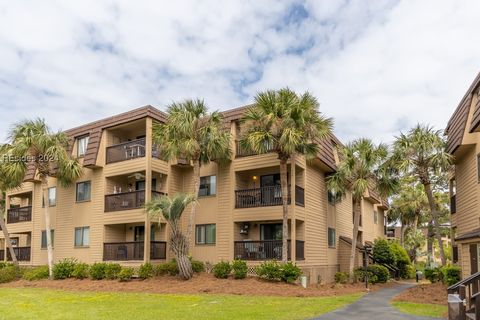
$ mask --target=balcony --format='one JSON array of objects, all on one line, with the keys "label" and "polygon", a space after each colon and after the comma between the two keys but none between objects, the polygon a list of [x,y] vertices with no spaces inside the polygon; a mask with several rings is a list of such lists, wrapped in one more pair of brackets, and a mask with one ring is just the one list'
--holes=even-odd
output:
[{"label": "balcony", "polygon": [[[145,190],[140,190],[136,191],[126,192],[105,195],[105,212],[121,211],[126,210],[137,209],[143,207],[145,203]],[[162,192],[152,191],[152,198],[164,195],[166,194]]]},{"label": "balcony", "polygon": [[[250,189],[238,190],[235,191],[235,208],[251,208],[255,207],[278,206],[282,205],[282,196],[281,185],[271,186]],[[304,206],[304,189],[298,186],[295,186],[296,200],[296,205]],[[289,187],[288,204],[291,204],[290,185]]]},{"label": "balcony", "polygon": [[453,195],[450,199],[450,210],[451,214],[457,213],[456,212],[456,195]]},{"label": "balcony", "polygon": [[[234,241],[234,255],[235,259],[239,259],[252,261],[275,260],[282,260],[282,240],[261,240],[259,241]],[[304,241],[300,240],[296,240],[296,260],[304,260]],[[288,240],[288,259],[291,260],[291,242],[292,241]]]},{"label": "balcony", "polygon": [[[236,155],[237,159],[239,157],[253,156],[258,154],[257,153],[253,151],[242,148],[242,147],[239,141],[235,141],[236,147]],[[272,152],[275,150],[273,146],[273,145],[267,147],[267,153]]]},{"label": "balcony", "polygon": [[[104,250],[103,261],[131,261],[138,260],[142,261],[144,258],[144,241],[135,241],[133,242],[126,242],[104,243]],[[150,252],[150,259],[154,260],[159,259],[166,259],[166,245],[167,245],[165,241],[151,241]]]},{"label": "balcony", "polygon": [[7,223],[15,223],[31,221],[32,219],[32,206],[25,206],[27,207],[22,207],[12,208],[7,211]]},{"label": "balcony", "polygon": [[[13,249],[15,254],[18,261],[30,261],[31,255],[31,247],[14,247]],[[7,248],[7,260],[12,262],[12,258],[9,250]],[[4,256],[4,252],[3,249],[0,253],[0,259],[1,261]]]},{"label": "balcony", "polygon": [[0,250],[0,261],[4,261],[5,257],[5,251],[4,250]]},{"label": "balcony", "polygon": [[145,157],[145,138],[142,138],[134,140],[107,147],[106,150],[106,164],[112,163],[119,162],[142,157]]}]

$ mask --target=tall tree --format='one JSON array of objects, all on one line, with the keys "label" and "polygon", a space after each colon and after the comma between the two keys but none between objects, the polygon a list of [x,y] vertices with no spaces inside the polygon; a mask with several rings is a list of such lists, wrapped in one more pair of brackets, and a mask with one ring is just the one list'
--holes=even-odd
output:
[{"label": "tall tree", "polygon": [[[201,166],[207,164],[211,161],[217,161],[221,162],[231,159],[230,133],[223,128],[223,120],[221,114],[217,111],[209,113],[205,104],[202,100],[186,100],[180,103],[174,103],[169,106],[167,110],[167,119],[165,124],[155,123],[153,129],[153,143],[158,146],[162,155],[167,160],[176,159],[184,159],[193,165],[193,194],[198,197],[200,182],[200,170]],[[186,249],[185,255],[188,255],[192,236],[196,210],[196,202],[191,202],[191,210],[186,235],[187,242],[186,246],[181,248]],[[193,276],[193,272],[190,260],[186,259],[177,262],[184,265],[180,267],[185,271],[184,278],[188,279]]]},{"label": "tall tree", "polygon": [[10,186],[17,187],[21,185],[24,179],[28,165],[33,165],[42,185],[42,196],[45,204],[44,211],[46,230],[48,263],[50,276],[52,278],[53,258],[53,251],[51,233],[50,216],[48,202],[48,178],[55,178],[61,187],[68,187],[82,175],[82,168],[78,160],[71,157],[67,150],[69,142],[67,136],[61,132],[52,132],[43,119],[37,119],[33,120],[29,120],[19,123],[12,128],[9,135],[9,143],[3,147],[4,155],[11,160],[3,163],[6,175],[10,180]]},{"label": "tall tree", "polygon": [[196,200],[196,195],[180,193],[174,195],[171,199],[167,196],[156,197],[145,205],[147,213],[153,220],[157,220],[159,224],[162,222],[162,217],[167,221],[170,227],[171,234],[170,237],[170,246],[175,256],[179,270],[179,275],[186,280],[191,279],[190,270],[186,269],[187,264],[179,262],[186,260],[189,260],[188,251],[189,242],[186,236],[182,231],[181,224],[181,217],[185,209],[189,204],[193,204]]},{"label": "tall tree", "polygon": [[327,187],[333,194],[344,194],[349,190],[352,194],[354,222],[352,237],[352,244],[350,258],[349,271],[352,277],[355,264],[356,249],[361,209],[361,203],[364,197],[368,192],[370,188],[379,193],[382,197],[386,197],[393,193],[398,187],[398,181],[395,172],[389,165],[388,161],[389,152],[387,146],[383,144],[375,145],[370,139],[358,139],[344,146],[340,146],[338,151],[340,162],[335,173],[334,173],[327,178]]},{"label": "tall tree", "polygon": [[296,154],[303,154],[308,160],[318,156],[319,149],[318,140],[326,138],[330,134],[332,126],[332,120],[323,116],[319,110],[319,104],[316,98],[309,93],[298,94],[287,88],[276,91],[267,91],[256,94],[254,105],[246,111],[242,119],[243,124],[241,142],[241,147],[259,154],[270,152],[277,153],[280,164],[280,174],[283,211],[282,252],[282,261],[286,263],[288,255],[288,190],[287,165],[289,160]]},{"label": "tall tree", "polygon": [[[9,186],[10,182],[6,174],[4,163],[9,159],[2,154],[4,147],[0,145],[0,158],[1,156],[0,163],[0,228],[2,231],[13,263],[18,266],[18,263],[15,252],[12,245],[7,227],[5,223],[4,215],[6,212],[5,202],[6,196],[6,192],[4,192],[12,187]],[[7,253],[4,254],[7,256]]]},{"label": "tall tree", "polygon": [[445,176],[450,169],[453,162],[452,156],[446,152],[446,141],[441,130],[434,130],[431,126],[419,124],[406,133],[402,133],[395,139],[394,146],[394,160],[397,164],[397,166],[404,174],[416,177],[423,186],[427,197],[430,209],[433,226],[435,230],[435,236],[439,244],[440,254],[442,265],[445,265],[446,262],[439,220],[440,216],[439,208],[439,204],[434,195],[434,182],[441,176]]}]

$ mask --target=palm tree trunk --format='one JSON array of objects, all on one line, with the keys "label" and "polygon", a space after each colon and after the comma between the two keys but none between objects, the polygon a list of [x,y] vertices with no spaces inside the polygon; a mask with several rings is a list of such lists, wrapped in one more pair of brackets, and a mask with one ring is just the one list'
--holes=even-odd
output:
[{"label": "palm tree trunk", "polygon": [[185,280],[190,280],[193,276],[193,271],[192,267],[191,262],[188,256],[188,251],[189,243],[187,238],[178,229],[178,225],[171,225],[172,234],[170,242],[172,250],[175,256],[179,273],[179,276]]},{"label": "palm tree trunk", "polygon": [[48,199],[48,182],[46,177],[42,177],[42,194],[44,206],[45,224],[45,228],[47,244],[47,258],[49,270],[49,278],[53,280],[53,249],[51,235],[51,229],[50,214],[48,208],[49,208]]},{"label": "palm tree trunk", "polygon": [[434,234],[433,230],[432,221],[429,221],[428,227],[427,240],[427,258],[428,258],[427,262],[428,266],[429,266],[433,258],[433,234]]},{"label": "palm tree trunk", "polygon": [[356,250],[358,234],[359,224],[360,220],[361,208],[360,202],[356,200],[353,201],[353,206],[354,224],[352,236],[352,244],[350,257],[349,272],[351,281],[353,281],[356,255]]},{"label": "palm tree trunk", "polygon": [[405,226],[403,222],[401,222],[401,226],[400,233],[401,231],[400,238],[400,244],[403,248],[404,246],[404,240]]},{"label": "palm tree trunk", "polygon": [[282,233],[282,263],[286,263],[288,259],[288,200],[289,194],[288,189],[287,166],[287,159],[280,159],[280,175],[282,195],[283,219],[282,226],[283,224]]},{"label": "palm tree trunk", "polygon": [[435,230],[435,235],[437,239],[439,245],[439,249],[441,260],[442,266],[446,265],[446,260],[444,251],[443,244],[442,236],[438,219],[438,212],[437,212],[435,200],[433,196],[433,192],[429,183],[424,183],[424,187],[426,192],[429,204],[431,211],[433,223]]},{"label": "palm tree trunk", "polygon": [[[193,163],[193,194],[197,197],[198,197],[200,181],[200,164],[199,160],[194,160]],[[188,224],[186,237],[188,242],[187,245],[187,252],[190,244],[193,232],[193,227],[195,222],[196,208],[196,201],[194,201],[191,205],[191,211]]]},{"label": "palm tree trunk", "polygon": [[[14,265],[18,265],[18,263],[15,252],[14,252],[9,235],[3,216],[0,215],[0,228],[2,229],[6,243],[8,248]],[[5,257],[7,257],[7,256],[5,253]]]}]

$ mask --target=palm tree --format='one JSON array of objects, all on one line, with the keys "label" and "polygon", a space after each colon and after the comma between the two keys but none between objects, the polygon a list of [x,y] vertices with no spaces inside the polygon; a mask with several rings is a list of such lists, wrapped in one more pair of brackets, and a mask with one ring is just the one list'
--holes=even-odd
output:
[{"label": "palm tree", "polygon": [[174,195],[172,199],[167,196],[156,197],[145,205],[147,213],[152,219],[156,219],[160,225],[162,217],[169,223],[171,232],[170,239],[170,246],[175,256],[179,270],[179,275],[186,280],[190,279],[192,275],[190,270],[191,266],[188,254],[189,242],[187,237],[183,233],[181,229],[181,217],[186,207],[190,204],[195,203],[197,197],[193,194],[189,194],[179,193]]},{"label": "palm tree", "polygon": [[282,261],[286,263],[288,252],[288,191],[287,162],[296,154],[302,154],[308,159],[312,159],[318,155],[319,149],[318,140],[326,138],[331,133],[332,123],[331,119],[323,117],[319,111],[319,104],[315,97],[308,92],[300,95],[289,89],[285,88],[277,91],[267,91],[256,94],[254,105],[247,110],[242,119],[244,125],[240,145],[245,149],[260,154],[271,152],[277,153],[280,164],[280,175],[282,195],[283,215],[282,250]]},{"label": "palm tree", "polygon": [[416,177],[423,186],[427,197],[430,209],[433,225],[435,229],[435,235],[439,244],[442,265],[446,264],[445,254],[443,248],[443,244],[439,221],[440,214],[438,209],[439,205],[434,196],[434,185],[438,177],[445,176],[451,168],[453,161],[452,156],[446,152],[446,141],[441,130],[434,130],[431,126],[419,124],[406,133],[402,133],[396,139],[394,143],[394,159],[398,168],[407,175]]},{"label": "palm tree", "polygon": [[[6,244],[10,253],[11,258],[14,265],[18,265],[18,262],[12,245],[7,227],[5,223],[4,214],[6,209],[5,206],[5,191],[2,191],[8,189],[4,187],[1,187],[2,184],[3,186],[3,181],[0,181],[0,187],[1,193],[0,198],[0,227],[2,230]],[[5,175],[1,173],[1,168],[0,171],[0,175],[2,178],[6,176]]]},{"label": "palm tree", "polygon": [[40,178],[42,187],[42,195],[45,204],[44,211],[46,230],[48,262],[50,277],[52,277],[53,257],[53,250],[51,238],[50,216],[46,199],[48,199],[48,178],[56,178],[61,187],[65,187],[69,186],[82,175],[82,168],[77,159],[73,159],[67,151],[69,142],[67,136],[61,132],[53,133],[42,118],[34,120],[29,120],[19,123],[12,128],[9,135],[9,143],[3,147],[4,155],[13,161],[5,161],[3,164],[6,175],[10,181],[10,187],[19,187],[22,183],[27,169],[27,165],[33,165],[39,178]]},{"label": "palm tree", "polygon": [[[167,110],[167,119],[166,123],[162,124],[155,123],[153,129],[153,143],[158,146],[164,159],[169,160],[176,158],[185,160],[193,164],[193,194],[198,196],[200,183],[200,167],[212,161],[223,162],[231,159],[230,134],[223,127],[223,119],[221,115],[218,111],[208,113],[207,108],[202,100],[186,100],[180,103],[174,103],[169,106]],[[188,251],[192,236],[196,210],[196,202],[192,202],[190,215],[186,234],[187,244],[186,250]],[[186,263],[185,268],[189,270],[189,278],[194,275],[189,259]]]},{"label": "palm tree", "polygon": [[389,165],[388,158],[389,152],[387,146],[383,144],[375,145],[370,139],[359,139],[338,148],[340,162],[335,173],[327,177],[327,187],[332,193],[344,195],[349,190],[352,194],[354,221],[349,269],[350,274],[352,277],[355,264],[356,249],[361,209],[361,203],[364,197],[368,192],[370,188],[377,191],[382,197],[386,197],[396,191],[398,184],[395,173]]}]

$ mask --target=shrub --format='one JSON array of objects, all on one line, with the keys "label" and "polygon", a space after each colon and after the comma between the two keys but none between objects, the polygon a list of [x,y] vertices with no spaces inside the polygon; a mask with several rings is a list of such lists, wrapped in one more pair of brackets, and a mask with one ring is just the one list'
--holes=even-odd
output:
[{"label": "shrub", "polygon": [[399,276],[402,278],[408,278],[408,269],[411,264],[411,261],[409,256],[405,248],[403,248],[400,244],[396,242],[392,242],[390,246],[393,254],[394,254],[395,258],[395,265],[399,271]]},{"label": "shrub", "polygon": [[67,258],[55,263],[52,270],[54,279],[58,280],[59,279],[66,279],[72,277],[72,274],[77,263],[77,260],[72,258]]},{"label": "shrub", "polygon": [[17,279],[19,274],[19,268],[13,265],[7,265],[1,268],[0,269],[0,283],[5,283],[13,281]]},{"label": "shrub", "polygon": [[416,278],[416,270],[414,266],[410,264],[406,268],[406,279],[412,279]]},{"label": "shrub", "polygon": [[269,280],[280,280],[281,274],[280,265],[275,261],[265,261],[255,269],[259,277]]},{"label": "shrub", "polygon": [[349,273],[347,272],[337,272],[335,275],[335,283],[346,284],[348,282],[349,278]]},{"label": "shrub", "polygon": [[431,282],[431,283],[435,283],[443,280],[443,274],[440,268],[426,268],[425,271],[425,278]]},{"label": "shrub", "polygon": [[32,268],[27,270],[23,273],[22,278],[26,280],[31,281],[50,278],[49,277],[49,270],[48,266],[39,266],[41,267]]},{"label": "shrub", "polygon": [[100,280],[105,278],[105,271],[107,264],[108,263],[93,263],[95,264],[91,265],[89,272],[90,273],[90,277],[94,280]]},{"label": "shrub", "polygon": [[13,266],[13,265],[12,263],[8,263],[3,261],[0,261],[0,269],[1,269],[5,268],[9,266]]},{"label": "shrub", "polygon": [[122,267],[121,271],[118,274],[118,278],[120,282],[125,282],[130,281],[134,274],[134,268],[130,267]]},{"label": "shrub", "polygon": [[389,244],[386,239],[377,239],[374,241],[373,250],[373,256],[374,258],[378,263],[391,264],[393,265],[395,262],[395,256],[390,245]]},{"label": "shrub", "polygon": [[455,284],[461,280],[461,268],[457,266],[445,266],[440,270],[442,270],[443,278],[443,282],[448,286],[454,285]]},{"label": "shrub", "polygon": [[177,261],[173,259],[169,262],[157,265],[154,268],[154,275],[157,276],[169,275],[173,276],[178,275],[179,271],[176,262]]},{"label": "shrub", "polygon": [[293,283],[294,282],[301,276],[302,272],[300,268],[291,262],[287,262],[287,263],[281,265],[280,270],[280,279],[285,282],[289,283]]},{"label": "shrub", "polygon": [[114,263],[108,263],[105,265],[105,269],[104,273],[105,279],[112,280],[117,279],[118,275],[120,272],[122,268],[120,264]]},{"label": "shrub", "polygon": [[[367,268],[368,279],[369,283],[375,284],[376,283],[384,283],[388,281],[390,276],[387,268],[381,265],[373,264],[374,265],[369,265]],[[355,269],[355,276],[358,281],[364,282],[365,280],[365,269],[362,267]]]},{"label": "shrub", "polygon": [[194,260],[191,260],[193,272],[198,273],[204,272],[205,268],[205,266],[203,262]]},{"label": "shrub", "polygon": [[79,263],[77,264],[76,264],[72,273],[72,277],[76,278],[77,279],[83,279],[88,278],[89,274],[89,265],[85,263]]},{"label": "shrub", "polygon": [[146,279],[150,278],[154,276],[154,269],[152,264],[150,263],[145,263],[140,266],[138,271],[138,275],[140,279]]},{"label": "shrub", "polygon": [[232,267],[229,262],[226,262],[222,261],[214,265],[213,270],[214,275],[216,278],[227,279],[232,270]]},{"label": "shrub", "polygon": [[246,278],[248,270],[247,264],[246,261],[240,260],[234,260],[232,263],[233,275],[235,279],[242,279]]}]

